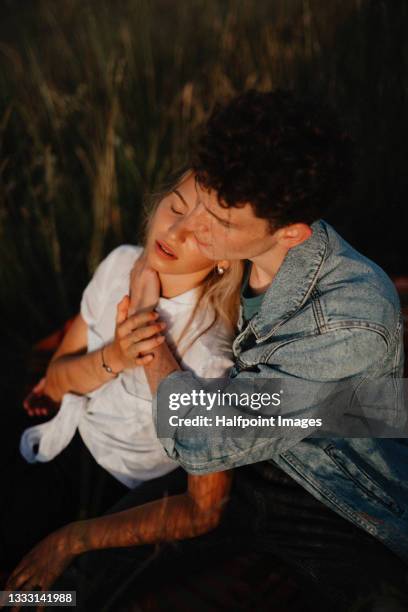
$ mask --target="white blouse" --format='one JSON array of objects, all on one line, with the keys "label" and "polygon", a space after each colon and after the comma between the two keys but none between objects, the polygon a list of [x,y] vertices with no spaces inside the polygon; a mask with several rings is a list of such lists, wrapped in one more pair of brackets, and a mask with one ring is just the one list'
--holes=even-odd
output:
[{"label": "white blouse", "polygon": [[[129,488],[133,488],[144,481],[161,476],[175,469],[178,464],[168,457],[157,437],[152,417],[152,397],[143,366],[124,371],[117,377],[84,396],[67,393],[64,397],[59,411],[54,418],[47,422],[25,430],[20,441],[20,450],[27,462],[47,462],[59,454],[70,442],[78,428],[83,441],[97,462],[112,475]],[[181,367],[205,378],[222,378],[232,365],[231,336],[220,323],[214,326],[203,334],[188,347],[190,341],[213,320],[210,312],[203,313],[193,320],[186,335],[176,347],[177,339],[188,320],[197,300],[197,289],[193,289],[172,299],[160,298],[157,308],[161,318],[167,325],[165,333],[169,345],[178,357]],[[81,314],[88,326],[88,351],[94,351],[112,340],[114,336],[117,303],[129,292],[130,273],[136,259],[141,255],[143,248],[124,244],[111,252],[99,266],[83,294],[81,305]],[[188,346],[182,358],[177,353]]]}]

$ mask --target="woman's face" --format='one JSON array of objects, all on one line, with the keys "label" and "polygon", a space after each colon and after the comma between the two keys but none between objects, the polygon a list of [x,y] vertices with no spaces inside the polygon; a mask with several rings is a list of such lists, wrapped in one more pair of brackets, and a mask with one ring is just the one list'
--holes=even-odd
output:
[{"label": "woman's face", "polygon": [[173,274],[177,275],[190,274],[198,274],[204,278],[210,270],[214,268],[215,262],[209,259],[201,253],[193,233],[187,229],[182,221],[191,211],[195,204],[197,195],[195,190],[194,181],[189,176],[169,194],[162,199],[155,213],[150,225],[150,230],[146,246],[146,254],[149,265],[160,274]]}]

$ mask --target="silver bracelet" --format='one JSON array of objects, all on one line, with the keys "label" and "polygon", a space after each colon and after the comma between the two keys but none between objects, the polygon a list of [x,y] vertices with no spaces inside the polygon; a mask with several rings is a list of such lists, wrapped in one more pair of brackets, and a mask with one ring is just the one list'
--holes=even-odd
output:
[{"label": "silver bracelet", "polygon": [[116,377],[118,376],[120,372],[114,372],[111,367],[107,364],[106,363],[104,357],[104,347],[102,347],[101,350],[102,363],[102,367],[110,374],[114,375]]}]

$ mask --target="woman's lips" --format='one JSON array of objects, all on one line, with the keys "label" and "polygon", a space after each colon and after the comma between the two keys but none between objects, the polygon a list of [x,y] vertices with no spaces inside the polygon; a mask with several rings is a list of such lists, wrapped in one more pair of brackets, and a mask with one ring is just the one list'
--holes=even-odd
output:
[{"label": "woman's lips", "polygon": [[162,241],[156,240],[155,245],[155,249],[158,254],[162,257],[169,260],[173,260],[178,259],[174,252],[166,243]]}]

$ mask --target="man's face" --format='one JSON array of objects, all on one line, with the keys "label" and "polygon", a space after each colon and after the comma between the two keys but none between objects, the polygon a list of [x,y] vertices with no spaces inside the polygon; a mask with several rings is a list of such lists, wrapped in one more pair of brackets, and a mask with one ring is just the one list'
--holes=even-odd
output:
[{"label": "man's face", "polygon": [[191,175],[182,185],[185,197],[193,199],[194,204],[190,212],[184,219],[185,228],[193,233],[202,254],[212,260],[231,259],[252,259],[273,248],[276,244],[275,234],[271,232],[267,220],[256,217],[250,204],[246,204],[240,208],[223,208],[218,202],[216,192],[203,190],[195,180],[195,176]]}]

